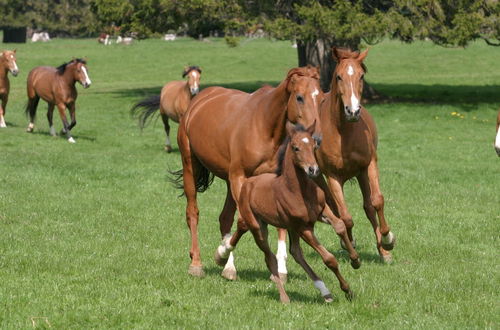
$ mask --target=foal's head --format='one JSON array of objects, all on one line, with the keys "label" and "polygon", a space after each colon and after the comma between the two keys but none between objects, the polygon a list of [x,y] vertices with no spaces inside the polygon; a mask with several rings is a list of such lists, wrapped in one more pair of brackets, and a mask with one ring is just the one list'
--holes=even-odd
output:
[{"label": "foal's head", "polygon": [[315,156],[315,151],[319,146],[320,142],[312,137],[315,130],[316,122],[306,129],[301,125],[294,125],[287,121],[286,127],[290,146],[293,155],[291,156],[293,164],[297,167],[303,169],[307,176],[311,178],[314,178],[318,176],[320,172]]},{"label": "foal's head", "polygon": [[368,49],[361,53],[334,47],[332,50],[334,59],[337,63],[332,82],[332,86],[331,90],[342,98],[342,102],[344,106],[344,112],[345,116],[348,121],[359,121],[361,110],[360,102],[362,93],[364,75],[366,72],[366,66],[362,63],[368,53]]},{"label": "foal's head", "polygon": [[[291,123],[303,125],[305,127],[309,127],[315,122],[319,122],[319,106],[324,97],[324,95],[320,87],[319,81],[320,77],[318,69],[308,65],[307,67],[295,68],[289,71],[287,77],[287,90],[290,94],[287,106],[287,118]],[[319,135],[319,131],[315,133]]]},{"label": "foal's head", "polygon": [[201,69],[197,66],[191,66],[184,69],[182,77],[184,77],[188,76],[188,83],[190,90],[192,96],[198,94],[201,74]]},{"label": "foal's head", "polygon": [[16,50],[11,51],[7,50],[0,53],[0,61],[6,69],[8,69],[13,76],[17,76],[19,72],[18,65],[17,67],[16,60]]},{"label": "foal's head", "polygon": [[91,81],[88,74],[88,70],[86,66],[86,60],[81,59],[77,58],[69,62],[63,64],[57,68],[57,72],[61,75],[68,71],[72,74],[74,80],[79,82],[84,88],[90,87]]}]

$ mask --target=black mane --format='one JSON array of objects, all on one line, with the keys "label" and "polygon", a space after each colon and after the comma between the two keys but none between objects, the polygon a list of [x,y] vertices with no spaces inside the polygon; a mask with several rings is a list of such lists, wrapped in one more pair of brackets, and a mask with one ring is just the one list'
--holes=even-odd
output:
[{"label": "black mane", "polygon": [[[278,166],[274,173],[279,177],[282,173],[284,160],[288,144],[290,143],[291,137],[287,134],[286,138],[284,140],[280,146],[278,152]],[[294,125],[294,132],[306,132],[306,129],[301,124],[298,124]]]},{"label": "black mane", "polygon": [[199,66],[190,66],[184,70],[182,76],[183,78],[187,75],[192,71],[195,70],[199,72],[201,74],[202,72]]},{"label": "black mane", "polygon": [[75,63],[79,63],[86,64],[88,63],[84,60],[80,58],[75,58],[77,59],[74,59],[61,65],[56,68],[58,74],[60,75],[64,74],[66,67],[70,64]]}]

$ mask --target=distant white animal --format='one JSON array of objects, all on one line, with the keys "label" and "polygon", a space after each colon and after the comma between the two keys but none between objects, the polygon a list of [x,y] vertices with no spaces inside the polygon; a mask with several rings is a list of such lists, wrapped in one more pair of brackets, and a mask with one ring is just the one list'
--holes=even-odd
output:
[{"label": "distant white animal", "polygon": [[43,41],[44,42],[50,41],[50,38],[48,32],[44,32],[36,33],[37,32],[33,33],[31,40],[33,42]]},{"label": "distant white animal", "polygon": [[99,35],[98,42],[103,44],[105,45],[109,45],[111,44],[110,35],[108,34],[103,33]]},{"label": "distant white animal", "polygon": [[163,39],[166,41],[172,41],[176,40],[176,35],[174,34],[165,34]]},{"label": "distant white animal", "polygon": [[129,45],[133,42],[133,38],[129,37],[124,37],[118,36],[116,42],[118,44],[123,43],[125,45]]}]

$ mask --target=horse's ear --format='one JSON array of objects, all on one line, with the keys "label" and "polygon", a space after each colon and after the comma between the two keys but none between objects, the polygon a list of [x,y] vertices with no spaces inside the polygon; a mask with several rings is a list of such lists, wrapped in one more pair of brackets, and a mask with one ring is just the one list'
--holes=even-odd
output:
[{"label": "horse's ear", "polygon": [[200,67],[197,67],[197,70],[201,75],[202,71]]},{"label": "horse's ear", "polygon": [[0,57],[3,57],[3,52],[0,52]]},{"label": "horse's ear", "polygon": [[189,67],[185,67],[183,72],[182,75],[183,79],[188,73],[188,71]]},{"label": "horse's ear", "polygon": [[367,48],[366,50],[361,53],[360,54],[357,58],[357,60],[361,62],[365,59],[368,54],[369,49]]},{"label": "horse's ear", "polygon": [[17,49],[14,49],[13,52],[16,53]]},{"label": "horse's ear", "polygon": [[335,61],[336,62],[338,63],[340,59],[339,52],[338,53],[338,48],[336,47],[332,47],[332,56]]},{"label": "horse's ear", "polygon": [[306,129],[307,133],[308,133],[312,136],[315,131],[316,127],[316,119],[315,119],[312,125]]},{"label": "horse's ear", "polygon": [[289,121],[287,119],[286,126],[286,131],[288,136],[291,137],[295,131],[295,125]]}]

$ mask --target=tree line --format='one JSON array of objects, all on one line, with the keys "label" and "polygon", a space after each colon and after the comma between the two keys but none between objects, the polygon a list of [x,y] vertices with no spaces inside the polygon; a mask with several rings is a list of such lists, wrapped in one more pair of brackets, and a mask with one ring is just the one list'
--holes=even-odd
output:
[{"label": "tree line", "polygon": [[357,49],[362,45],[372,45],[388,37],[408,42],[425,39],[446,47],[466,46],[472,41],[480,39],[493,46],[500,46],[500,0],[334,0],[140,0],[0,0],[0,26],[25,26],[38,30],[43,30],[57,36],[90,37],[103,32],[126,35],[133,32],[139,39],[167,33],[182,33],[192,37],[207,36],[213,31],[235,36],[246,34],[261,28],[269,37],[297,42],[298,65],[312,64],[321,67],[322,81],[330,81],[334,65],[330,52],[331,46],[336,45]]}]

